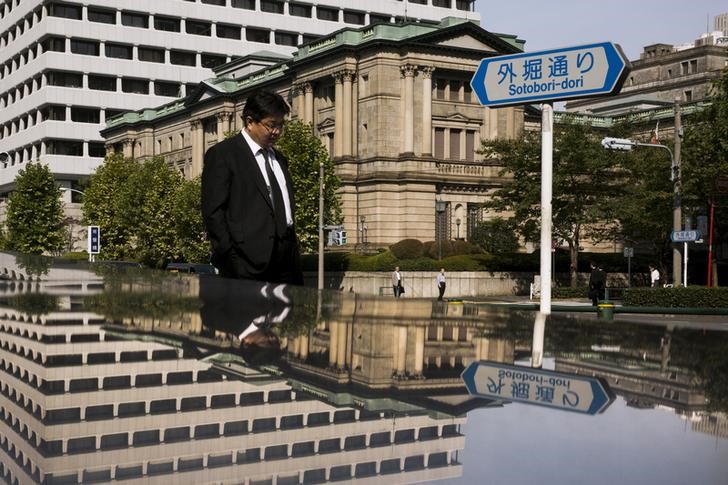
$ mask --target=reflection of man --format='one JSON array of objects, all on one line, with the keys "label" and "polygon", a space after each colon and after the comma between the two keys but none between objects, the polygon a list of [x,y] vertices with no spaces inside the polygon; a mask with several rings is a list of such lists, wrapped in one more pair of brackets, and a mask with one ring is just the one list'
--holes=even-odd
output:
[{"label": "reflection of man", "polygon": [[599,300],[604,298],[604,292],[606,281],[606,273],[601,268],[597,267],[596,263],[592,262],[590,265],[591,269],[589,284],[589,297],[592,301],[592,305],[596,306]]},{"label": "reflection of man", "polygon": [[277,360],[282,353],[279,339],[274,327],[285,320],[291,309],[291,301],[286,292],[287,286],[218,278],[213,276],[200,277],[200,297],[202,301],[201,317],[203,325],[218,331],[226,332],[236,336],[241,342],[240,353],[247,363],[255,365]]},{"label": "reflection of man", "polygon": [[242,114],[244,127],[240,133],[215,145],[206,152],[202,176],[202,215],[213,249],[212,262],[224,277],[302,284],[299,249],[294,228],[294,201],[292,180],[288,171],[287,159],[272,147],[281,135],[289,108],[284,99],[278,94],[260,90],[248,97]]}]

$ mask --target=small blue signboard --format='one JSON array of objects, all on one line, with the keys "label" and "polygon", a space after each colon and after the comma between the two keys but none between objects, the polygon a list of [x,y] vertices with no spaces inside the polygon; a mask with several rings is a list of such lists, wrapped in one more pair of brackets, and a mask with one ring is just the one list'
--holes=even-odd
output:
[{"label": "small blue signboard", "polygon": [[471,81],[471,85],[481,104],[488,106],[504,106],[611,94],[619,90],[630,68],[629,62],[619,47],[610,42],[598,43],[537,52],[491,57],[482,60]]},{"label": "small blue signboard", "polygon": [[684,231],[672,231],[671,236],[671,241],[676,243],[681,242],[693,242],[697,241],[701,239],[701,232],[697,230],[686,230]]},{"label": "small blue signboard", "polygon": [[91,255],[100,254],[100,226],[88,226],[88,253]]},{"label": "small blue signboard", "polygon": [[541,405],[558,409],[583,413],[592,415],[603,412],[613,401],[615,397],[606,381],[599,378],[570,374],[486,361],[472,362],[463,372],[461,376],[470,394],[475,396]]}]

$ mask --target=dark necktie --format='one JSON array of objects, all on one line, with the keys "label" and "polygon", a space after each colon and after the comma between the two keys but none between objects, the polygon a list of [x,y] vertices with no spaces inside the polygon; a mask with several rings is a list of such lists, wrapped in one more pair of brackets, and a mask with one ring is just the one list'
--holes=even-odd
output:
[{"label": "dark necktie", "polygon": [[282,236],[286,233],[287,226],[284,201],[283,200],[282,192],[276,178],[272,168],[269,154],[267,150],[261,149],[265,162],[266,171],[269,183],[269,193],[272,202],[276,226],[276,233],[278,236]]}]

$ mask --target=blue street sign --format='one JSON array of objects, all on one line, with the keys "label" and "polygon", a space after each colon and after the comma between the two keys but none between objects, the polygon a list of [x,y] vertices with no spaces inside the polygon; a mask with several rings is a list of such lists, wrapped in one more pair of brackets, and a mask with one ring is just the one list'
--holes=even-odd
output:
[{"label": "blue street sign", "polygon": [[472,362],[463,372],[461,376],[470,394],[475,396],[541,405],[553,408],[583,413],[592,415],[603,412],[611,403],[615,397],[606,381],[600,378],[583,376],[486,361]]},{"label": "blue street sign", "polygon": [[672,231],[671,236],[671,242],[693,242],[697,241],[701,239],[701,235],[700,231],[696,230],[688,230],[684,231]]},{"label": "blue street sign", "polygon": [[630,68],[629,62],[619,47],[610,42],[592,44],[530,53],[525,53],[487,58],[482,60],[471,81],[471,85],[481,104],[488,106],[503,106],[605,95],[618,92]]},{"label": "blue street sign", "polygon": [[100,252],[100,226],[88,226],[88,253],[92,255],[99,254]]}]

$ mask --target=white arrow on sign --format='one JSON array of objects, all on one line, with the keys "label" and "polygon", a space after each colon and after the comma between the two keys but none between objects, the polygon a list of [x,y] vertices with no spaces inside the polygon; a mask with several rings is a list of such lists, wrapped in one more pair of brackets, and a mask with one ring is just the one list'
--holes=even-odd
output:
[{"label": "white arrow on sign", "polygon": [[610,42],[599,43],[537,52],[493,57],[482,60],[471,81],[471,85],[481,104],[488,106],[504,106],[610,94],[619,90],[630,68],[629,62],[619,47]]},{"label": "white arrow on sign", "polygon": [[536,404],[558,409],[579,412],[592,415],[603,412],[611,403],[615,397],[606,381],[598,378],[570,374],[486,361],[472,362],[463,372],[461,376],[470,394],[490,398]]}]

